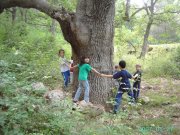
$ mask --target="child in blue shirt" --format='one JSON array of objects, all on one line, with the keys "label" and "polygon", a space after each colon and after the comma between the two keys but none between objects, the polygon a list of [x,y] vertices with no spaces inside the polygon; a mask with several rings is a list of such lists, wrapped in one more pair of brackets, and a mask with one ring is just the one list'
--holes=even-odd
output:
[{"label": "child in blue shirt", "polygon": [[126,91],[129,96],[131,100],[132,103],[133,99],[133,94],[130,88],[131,88],[130,81],[128,80],[132,78],[132,75],[125,69],[126,65],[126,62],[123,60],[122,59],[119,63],[120,71],[119,71],[113,75],[109,75],[101,74],[102,77],[106,77],[116,79],[120,79],[120,85],[118,91],[116,95],[115,100],[116,103],[115,103],[113,112],[116,114],[119,109],[121,104],[122,96]]}]

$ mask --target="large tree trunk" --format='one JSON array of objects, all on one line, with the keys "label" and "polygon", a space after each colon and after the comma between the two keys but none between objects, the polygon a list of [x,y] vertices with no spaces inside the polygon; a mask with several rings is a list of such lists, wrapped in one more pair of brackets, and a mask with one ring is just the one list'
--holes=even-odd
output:
[{"label": "large tree trunk", "polygon": [[[73,32],[74,32],[79,42],[78,52],[74,51],[73,49],[74,55],[74,56],[78,58],[83,55],[91,57],[90,58],[90,65],[99,71],[102,72],[112,73],[113,65],[112,66],[113,58],[113,36],[114,30],[113,26],[114,12],[114,1],[112,0],[99,0],[101,1],[93,0],[89,1],[85,0],[80,0],[78,4],[77,9],[74,20],[76,20],[75,21],[72,28],[73,28]],[[107,101],[111,94],[111,79],[97,77],[96,75],[92,73],[89,78],[90,82],[90,101],[94,103],[99,103],[103,104]],[[75,83],[75,91],[77,87],[77,83]],[[75,72],[76,79],[77,81],[77,72]],[[74,43],[73,41],[72,44]]]},{"label": "large tree trunk", "polygon": [[[113,23],[115,11],[115,0],[79,0],[78,3],[76,13],[67,13],[64,8],[54,7],[56,6],[50,5],[47,1],[41,0],[2,0],[0,3],[0,13],[6,8],[17,6],[27,8],[35,8],[45,13],[59,22],[63,33],[64,38],[71,44],[73,52],[74,61],[77,63],[79,60],[80,56],[84,55],[89,56],[91,61],[90,64],[100,72],[112,73],[113,65],[112,66],[113,58],[113,42],[114,30]],[[97,104],[105,104],[107,100],[111,97],[111,88],[112,80],[107,78],[102,78],[98,77],[92,73],[89,78],[90,86],[90,101]],[[76,90],[77,87],[77,82],[73,89]],[[76,70],[75,75],[77,81],[77,72]]]}]

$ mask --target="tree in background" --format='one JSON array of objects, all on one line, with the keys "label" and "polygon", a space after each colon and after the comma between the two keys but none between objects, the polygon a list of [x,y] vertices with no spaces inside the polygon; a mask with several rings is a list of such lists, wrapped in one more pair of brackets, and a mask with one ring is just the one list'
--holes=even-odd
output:
[{"label": "tree in background", "polygon": [[124,20],[129,22],[130,21],[131,21],[134,16],[141,11],[145,11],[145,12],[144,16],[142,13],[142,17],[143,17],[147,18],[147,22],[144,35],[143,41],[142,48],[141,52],[140,57],[141,58],[145,57],[146,54],[148,49],[148,41],[150,33],[150,31],[152,27],[152,25],[157,24],[163,21],[164,22],[171,20],[173,15],[171,14],[174,13],[178,13],[179,15],[179,10],[178,8],[179,6],[175,4],[178,1],[170,1],[152,0],[145,2],[144,0],[144,6],[140,8],[139,8],[130,15],[130,9],[131,5],[130,0],[126,0],[126,7]]}]

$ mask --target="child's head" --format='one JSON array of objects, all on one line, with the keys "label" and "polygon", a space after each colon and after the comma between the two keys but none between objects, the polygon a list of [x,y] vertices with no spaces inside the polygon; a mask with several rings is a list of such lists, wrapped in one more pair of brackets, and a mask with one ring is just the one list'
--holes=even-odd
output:
[{"label": "child's head", "polygon": [[118,64],[117,66],[116,64],[114,68],[116,69],[114,70],[116,70],[120,69],[119,68]]},{"label": "child's head", "polygon": [[124,69],[126,66],[126,62],[123,60],[122,59],[119,63],[119,67],[122,69]]},{"label": "child's head", "polygon": [[65,51],[62,49],[61,50],[60,48],[59,53],[58,55],[61,57],[65,57],[64,56]]},{"label": "child's head", "polygon": [[89,57],[85,56],[82,56],[80,62],[81,65],[87,63],[89,63]]},{"label": "child's head", "polygon": [[141,70],[141,65],[140,64],[136,64],[136,66],[135,66],[137,71]]}]

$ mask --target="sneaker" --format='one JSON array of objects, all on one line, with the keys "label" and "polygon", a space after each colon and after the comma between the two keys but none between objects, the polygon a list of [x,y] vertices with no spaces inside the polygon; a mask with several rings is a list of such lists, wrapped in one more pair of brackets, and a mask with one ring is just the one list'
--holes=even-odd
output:
[{"label": "sneaker", "polygon": [[117,114],[117,110],[116,112],[114,109],[113,114]]},{"label": "sneaker", "polygon": [[79,101],[73,100],[73,103],[77,103]]},{"label": "sneaker", "polygon": [[133,106],[137,105],[133,102],[128,102],[129,105]]},{"label": "sneaker", "polygon": [[76,110],[78,105],[76,104],[78,103],[73,103],[72,110],[75,111]]}]

